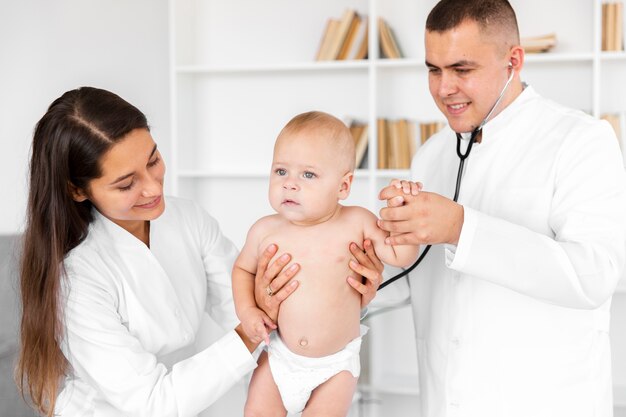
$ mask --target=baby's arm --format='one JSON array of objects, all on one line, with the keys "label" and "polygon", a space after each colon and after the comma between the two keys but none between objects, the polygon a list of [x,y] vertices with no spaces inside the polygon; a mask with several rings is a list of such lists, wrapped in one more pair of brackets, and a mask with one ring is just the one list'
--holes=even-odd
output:
[{"label": "baby's arm", "polygon": [[366,209],[362,209],[363,220],[364,224],[364,237],[371,240],[376,254],[383,263],[394,266],[403,267],[411,265],[417,257],[419,250],[419,246],[413,245],[390,245],[385,243],[385,239],[390,236],[389,232],[384,231],[377,226],[377,217]]},{"label": "baby's arm", "polygon": [[272,320],[257,305],[254,296],[254,283],[258,257],[258,249],[260,241],[260,231],[262,228],[262,219],[253,225],[249,232],[245,243],[233,267],[232,278],[233,297],[237,315],[241,322],[245,333],[254,343],[259,343],[262,339],[269,343],[269,334],[267,327],[273,326]]}]

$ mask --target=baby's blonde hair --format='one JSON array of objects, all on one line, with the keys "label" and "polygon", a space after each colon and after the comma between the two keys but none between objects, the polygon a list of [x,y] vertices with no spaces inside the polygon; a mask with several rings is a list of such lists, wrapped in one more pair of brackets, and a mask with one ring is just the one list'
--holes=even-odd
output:
[{"label": "baby's blonde hair", "polygon": [[296,115],[290,120],[281,131],[278,137],[277,141],[284,137],[297,134],[304,130],[313,130],[319,135],[320,139],[326,139],[328,144],[334,147],[339,161],[344,165],[347,172],[352,172],[355,167],[355,147],[354,140],[350,131],[346,125],[339,119],[327,113],[319,111],[310,111]]}]

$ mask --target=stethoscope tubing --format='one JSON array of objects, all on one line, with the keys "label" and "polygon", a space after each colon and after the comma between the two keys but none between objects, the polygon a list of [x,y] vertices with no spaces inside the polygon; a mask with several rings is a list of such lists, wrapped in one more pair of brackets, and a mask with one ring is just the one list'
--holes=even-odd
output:
[{"label": "stethoscope tubing", "polygon": [[[464,166],[465,161],[468,157],[478,134],[482,128],[482,124],[473,130],[466,150],[463,154],[461,147],[462,136],[458,133],[456,133],[457,143],[456,151],[460,161],[456,180],[455,193],[453,199],[454,203],[458,201]],[[401,272],[385,281],[379,286],[378,291],[393,283],[400,278],[406,276],[420,264],[429,251],[432,245],[427,245],[422,252],[414,264]]]}]

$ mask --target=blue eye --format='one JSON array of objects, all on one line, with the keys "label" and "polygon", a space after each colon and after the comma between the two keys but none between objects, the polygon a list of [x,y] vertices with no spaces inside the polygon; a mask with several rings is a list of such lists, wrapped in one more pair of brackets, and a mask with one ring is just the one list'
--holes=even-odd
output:
[{"label": "blue eye", "polygon": [[275,173],[280,176],[282,176],[286,175],[286,170],[282,168],[279,168],[275,170]]},{"label": "blue eye", "polygon": [[312,179],[316,177],[316,174],[315,174],[311,172],[307,171],[308,172],[304,172],[303,177],[307,179]]}]

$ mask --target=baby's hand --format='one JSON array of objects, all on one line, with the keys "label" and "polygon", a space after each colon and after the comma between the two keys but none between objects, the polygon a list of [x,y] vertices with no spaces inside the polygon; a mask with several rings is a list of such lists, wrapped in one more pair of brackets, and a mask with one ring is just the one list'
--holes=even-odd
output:
[{"label": "baby's hand", "polygon": [[393,186],[398,189],[401,189],[405,195],[409,195],[417,196],[424,186],[419,182],[415,182],[404,180],[393,179],[389,184]]},{"label": "baby's hand", "polygon": [[272,321],[263,310],[256,307],[251,307],[246,309],[240,314],[240,318],[244,331],[253,343],[259,343],[263,340],[265,340],[266,344],[269,344],[269,333],[268,328],[273,325]]}]

